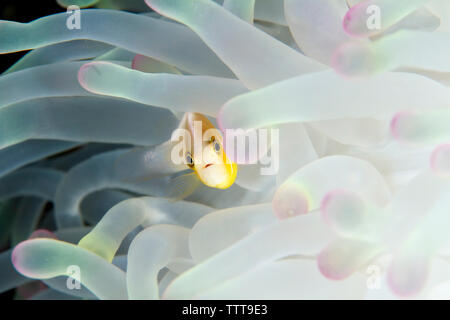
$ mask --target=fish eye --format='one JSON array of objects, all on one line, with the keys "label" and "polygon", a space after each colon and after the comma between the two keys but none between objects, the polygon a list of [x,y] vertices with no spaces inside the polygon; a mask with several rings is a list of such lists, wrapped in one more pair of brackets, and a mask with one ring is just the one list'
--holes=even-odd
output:
[{"label": "fish eye", "polygon": [[216,153],[220,152],[221,147],[219,143],[218,142],[214,142],[214,148],[215,152],[218,152]]},{"label": "fish eye", "polygon": [[186,156],[186,161],[188,166],[192,167],[194,166],[194,162],[192,157],[190,153],[187,153]]}]

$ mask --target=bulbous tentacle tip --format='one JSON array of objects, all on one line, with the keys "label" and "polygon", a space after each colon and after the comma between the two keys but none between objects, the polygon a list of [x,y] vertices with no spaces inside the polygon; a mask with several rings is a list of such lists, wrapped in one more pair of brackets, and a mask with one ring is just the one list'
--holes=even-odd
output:
[{"label": "bulbous tentacle tip", "polygon": [[392,137],[397,140],[403,140],[408,131],[411,131],[411,128],[408,128],[408,121],[414,114],[414,112],[410,111],[403,111],[399,112],[393,116],[389,126],[390,132]]},{"label": "bulbous tentacle tip", "polygon": [[48,230],[44,229],[37,229],[30,235],[29,240],[34,239],[42,238],[46,238],[51,239],[58,240],[56,234]]},{"label": "bulbous tentacle tip", "polygon": [[29,248],[29,243],[33,240],[27,240],[22,242],[15,246],[11,254],[11,260],[12,264],[16,270],[20,273],[24,275],[26,275],[26,270],[24,266],[24,262],[26,258],[26,253],[28,246]]},{"label": "bulbous tentacle tip", "polygon": [[339,280],[343,280],[347,278],[351,275],[351,271],[345,269],[341,269],[339,266],[335,265],[331,259],[332,254],[331,250],[328,246],[320,252],[317,258],[317,266],[321,274],[328,279],[337,281]]},{"label": "bulbous tentacle tip", "polygon": [[21,242],[17,245],[14,248],[11,255],[11,260],[14,267],[18,272],[27,277],[32,278],[40,278],[42,279],[52,277],[52,269],[55,261],[48,257],[56,255],[55,247],[59,247],[62,245],[67,245],[67,243],[55,239],[47,238],[34,238]]},{"label": "bulbous tentacle tip", "polygon": [[352,33],[350,29],[350,25],[353,19],[353,17],[354,9],[350,8],[344,16],[342,20],[342,25],[343,29],[347,34],[352,35]]},{"label": "bulbous tentacle tip", "polygon": [[450,178],[450,143],[446,143],[439,146],[433,151],[430,160],[430,167],[435,174],[441,177],[446,178]]},{"label": "bulbous tentacle tip", "polygon": [[354,25],[358,22],[357,20],[362,18],[360,13],[365,12],[365,8],[367,8],[367,1],[363,1],[363,2],[357,4],[352,7],[347,11],[342,20],[342,26],[344,31],[349,35],[356,38],[364,38],[368,35],[357,32],[355,32],[354,27]]},{"label": "bulbous tentacle tip", "polygon": [[283,220],[292,217],[308,213],[309,211],[309,203],[306,196],[301,191],[294,187],[285,186],[279,189],[276,193],[273,199],[272,204],[275,215],[279,220]]},{"label": "bulbous tentacle tip", "polygon": [[382,247],[377,243],[368,242],[357,239],[338,238],[322,250],[317,257],[317,265],[322,275],[331,280],[344,280],[352,275],[363,267],[367,265],[378,255],[382,252]]},{"label": "bulbous tentacle tip", "polygon": [[335,72],[344,78],[356,78],[354,79],[364,78],[376,74],[382,70],[377,70],[376,55],[370,45],[359,41],[347,41],[336,48],[332,54],[331,61],[331,66]]},{"label": "bulbous tentacle tip", "polygon": [[136,68],[137,64],[140,59],[140,55],[135,55],[132,60],[131,63],[131,69],[136,70]]},{"label": "bulbous tentacle tip", "polygon": [[326,194],[322,200],[320,209],[322,217],[327,224],[334,230],[343,236],[351,236],[358,232],[358,230],[364,227],[363,223],[365,210],[366,210],[364,201],[360,196],[355,193],[344,190],[335,190]]},{"label": "bulbous tentacle tip", "polygon": [[411,298],[421,293],[427,282],[431,262],[431,258],[426,256],[421,257],[412,255],[408,256],[401,254],[399,256],[395,257],[387,271],[387,279],[388,285],[392,292],[398,296],[405,298]]},{"label": "bulbous tentacle tip", "polygon": [[93,64],[93,62],[89,62],[81,66],[78,72],[78,81],[79,83],[84,89],[89,91],[89,87],[87,85],[86,80],[88,77],[89,70]]},{"label": "bulbous tentacle tip", "polygon": [[86,90],[93,93],[100,93],[93,89],[93,84],[100,82],[102,77],[102,71],[98,68],[102,66],[113,65],[112,63],[108,62],[98,61],[90,62],[83,65],[80,68],[77,75],[79,84]]}]

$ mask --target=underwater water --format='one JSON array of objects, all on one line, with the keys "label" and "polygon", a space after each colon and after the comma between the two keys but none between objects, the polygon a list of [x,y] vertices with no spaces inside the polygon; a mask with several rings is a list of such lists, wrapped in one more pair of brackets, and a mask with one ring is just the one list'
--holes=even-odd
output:
[{"label": "underwater water", "polygon": [[3,4],[0,10],[0,59],[5,67],[0,77],[0,296],[6,298],[42,300],[51,299],[450,299],[450,2],[441,0],[57,0],[45,13]]}]

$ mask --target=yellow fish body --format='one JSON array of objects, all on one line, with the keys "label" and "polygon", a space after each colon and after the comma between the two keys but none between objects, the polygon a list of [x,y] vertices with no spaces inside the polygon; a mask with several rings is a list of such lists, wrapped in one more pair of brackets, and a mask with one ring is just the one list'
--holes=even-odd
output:
[{"label": "yellow fish body", "polygon": [[196,175],[203,184],[212,188],[225,189],[231,186],[236,179],[237,173],[237,164],[230,160],[226,154],[223,145],[223,138],[219,130],[215,128],[208,118],[201,114],[188,112],[183,117],[180,124],[180,128],[185,129],[188,133],[191,140],[189,145],[186,149],[185,160],[187,167],[195,172]]}]

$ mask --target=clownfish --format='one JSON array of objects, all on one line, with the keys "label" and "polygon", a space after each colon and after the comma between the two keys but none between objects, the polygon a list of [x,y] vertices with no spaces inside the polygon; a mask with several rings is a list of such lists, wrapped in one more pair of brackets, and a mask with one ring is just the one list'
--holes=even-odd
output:
[{"label": "clownfish", "polygon": [[171,139],[157,146],[145,147],[137,147],[120,155],[115,161],[113,176],[123,181],[142,181],[169,176],[170,180],[166,191],[168,199],[181,200],[194,192],[200,184],[217,189],[227,189],[235,182],[238,169],[237,164],[229,159],[225,153],[222,133],[211,123],[207,117],[199,113],[188,112],[181,116],[178,128],[174,132]]},{"label": "clownfish", "polygon": [[212,188],[223,189],[229,188],[235,182],[238,168],[236,163],[227,157],[224,148],[223,138],[219,130],[214,127],[207,117],[199,113],[188,112],[183,115],[179,128],[187,131],[186,139],[190,139],[190,143],[187,143],[186,151],[184,155],[185,159],[185,163],[188,169],[193,170],[198,179],[205,185]]}]

